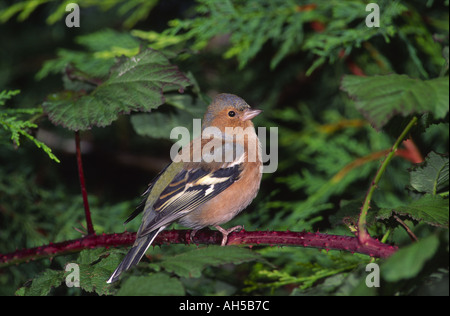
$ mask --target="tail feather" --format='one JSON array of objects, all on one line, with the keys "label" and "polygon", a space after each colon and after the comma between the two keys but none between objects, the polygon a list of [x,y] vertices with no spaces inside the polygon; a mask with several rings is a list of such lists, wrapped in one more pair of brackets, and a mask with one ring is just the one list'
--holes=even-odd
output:
[{"label": "tail feather", "polygon": [[155,238],[165,227],[164,226],[142,237],[138,238],[133,246],[129,251],[125,257],[113,273],[107,282],[107,283],[111,283],[116,282],[119,278],[121,274],[129,269],[133,266],[138,264],[141,259],[144,255],[148,248],[152,243]]}]

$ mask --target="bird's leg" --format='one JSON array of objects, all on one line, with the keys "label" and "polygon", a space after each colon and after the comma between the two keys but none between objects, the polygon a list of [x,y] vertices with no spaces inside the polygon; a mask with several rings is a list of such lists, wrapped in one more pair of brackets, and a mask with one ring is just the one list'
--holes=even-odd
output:
[{"label": "bird's leg", "polygon": [[213,226],[219,231],[222,233],[223,237],[221,244],[221,246],[225,246],[225,245],[227,242],[228,236],[231,232],[243,230],[241,229],[245,228],[241,225],[236,226],[231,228],[227,230],[217,225]]},{"label": "bird's leg", "polygon": [[196,234],[198,231],[199,230],[192,230],[190,233],[190,243],[191,241],[194,245],[195,243],[193,239]]}]

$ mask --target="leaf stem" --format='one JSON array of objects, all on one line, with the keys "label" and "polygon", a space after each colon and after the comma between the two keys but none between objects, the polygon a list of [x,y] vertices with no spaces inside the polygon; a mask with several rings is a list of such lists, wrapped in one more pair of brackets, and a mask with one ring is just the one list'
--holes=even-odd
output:
[{"label": "leaf stem", "polygon": [[418,240],[417,236],[414,234],[407,224],[396,215],[394,215],[394,217],[397,221],[398,222],[402,225],[407,232],[413,242],[417,242]]},{"label": "leaf stem", "polygon": [[79,131],[75,131],[76,151],[76,155],[77,159],[78,171],[80,183],[84,206],[86,221],[88,233],[90,235],[94,235],[95,233],[92,222],[87,193],[82,163],[80,143],[80,138]]},{"label": "leaf stem", "polygon": [[418,119],[415,115],[402,132],[383,161],[374,178],[370,186],[365,198],[361,211],[358,223],[358,234],[359,242],[364,245],[369,241],[370,237],[367,231],[366,226],[366,219],[372,197],[377,187],[380,180],[392,158],[395,156],[395,153],[403,140],[407,135],[412,127],[415,125]]}]

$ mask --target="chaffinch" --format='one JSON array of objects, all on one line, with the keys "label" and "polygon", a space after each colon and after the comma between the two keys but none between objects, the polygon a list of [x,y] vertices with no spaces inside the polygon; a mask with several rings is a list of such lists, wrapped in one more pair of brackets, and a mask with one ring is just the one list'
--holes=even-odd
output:
[{"label": "chaffinch", "polygon": [[111,283],[117,281],[122,273],[139,262],[157,235],[171,223],[176,222],[193,229],[192,238],[196,231],[207,226],[213,226],[223,234],[222,246],[226,244],[228,234],[243,227],[237,226],[227,230],[218,226],[229,221],[250,204],[258,193],[262,174],[261,147],[251,120],[262,111],[253,109],[240,97],[230,94],[218,94],[209,106],[204,116],[202,124],[202,135],[180,150],[174,161],[159,173],[143,194],[144,198],[141,203],[125,222],[125,224],[143,212],[142,222],[136,236],[136,240],[132,247],[107,282]]}]

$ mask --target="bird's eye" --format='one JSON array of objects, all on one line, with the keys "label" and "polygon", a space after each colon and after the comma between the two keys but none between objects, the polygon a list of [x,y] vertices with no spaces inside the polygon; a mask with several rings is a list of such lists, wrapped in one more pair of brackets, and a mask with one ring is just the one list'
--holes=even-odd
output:
[{"label": "bird's eye", "polygon": [[234,117],[236,113],[233,111],[229,111],[228,113],[229,117]]}]

